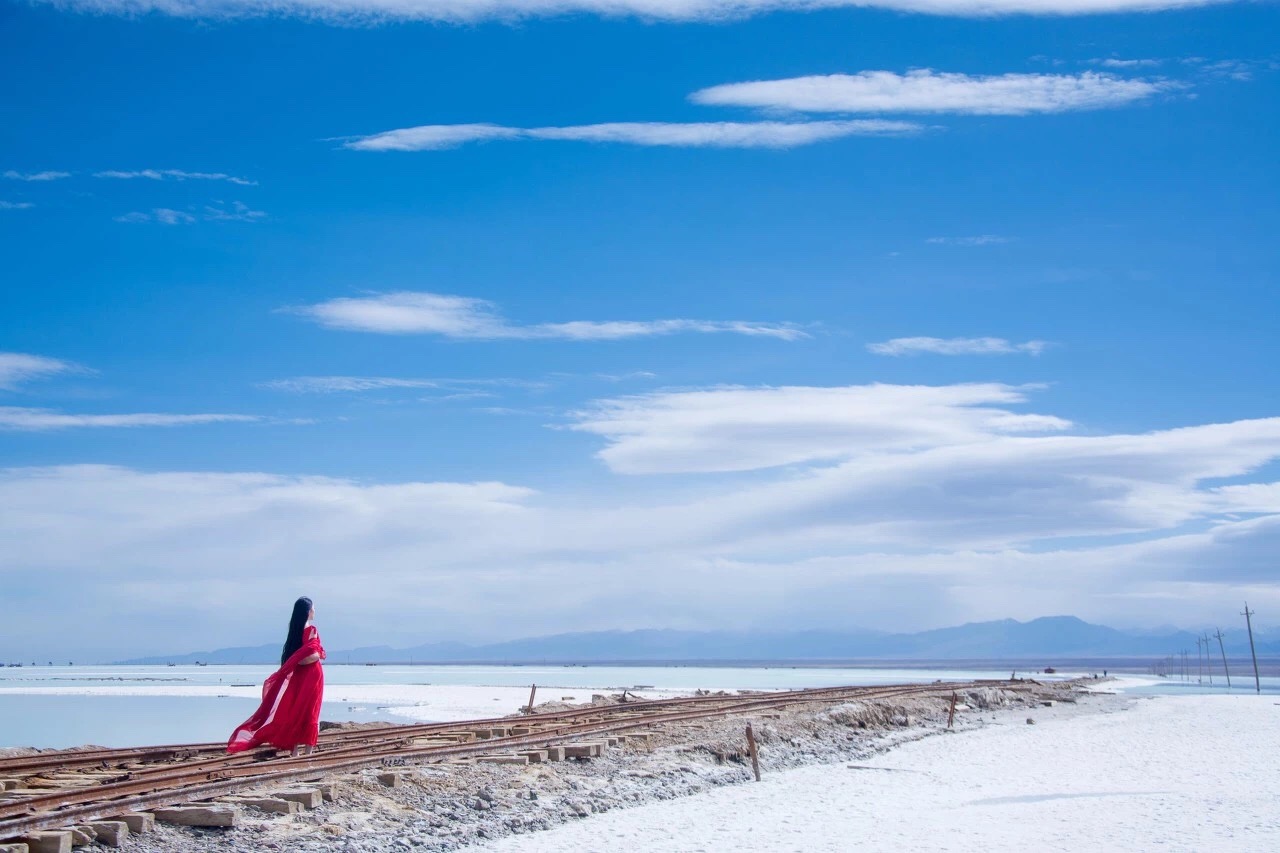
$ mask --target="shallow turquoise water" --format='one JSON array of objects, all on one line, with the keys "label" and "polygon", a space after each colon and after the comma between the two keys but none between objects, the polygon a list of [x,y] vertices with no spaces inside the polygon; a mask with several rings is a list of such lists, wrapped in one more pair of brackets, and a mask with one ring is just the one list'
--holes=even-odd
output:
[{"label": "shallow turquoise water", "polygon": [[[114,746],[223,740],[254,708],[257,700],[217,693],[222,689],[258,685],[273,670],[267,666],[121,666],[0,668],[0,746],[64,747],[86,744]],[[453,685],[515,687],[615,689],[641,687],[685,691],[697,689],[769,689],[1008,678],[1011,670],[954,669],[941,666],[926,668],[885,668],[645,666],[350,666],[330,664],[325,667],[327,696],[321,718],[331,720],[409,722],[390,710],[396,703],[342,701],[342,687],[391,685],[406,688]],[[1152,693],[1226,692],[1220,677],[1213,684],[1154,678],[1125,688],[1127,692]],[[1253,692],[1252,679],[1233,675],[1234,692]],[[1280,678],[1264,678],[1264,692],[1280,692]],[[1021,671],[1019,677],[1048,677],[1032,671]]]}]

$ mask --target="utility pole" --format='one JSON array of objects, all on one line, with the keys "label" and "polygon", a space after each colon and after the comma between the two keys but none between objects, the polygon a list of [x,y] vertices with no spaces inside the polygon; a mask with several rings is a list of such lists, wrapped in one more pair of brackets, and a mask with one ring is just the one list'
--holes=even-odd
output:
[{"label": "utility pole", "polygon": [[1231,685],[1229,671],[1223,643],[1223,634],[1219,628],[1216,628],[1216,632],[1215,635],[1219,643],[1228,689]]},{"label": "utility pole", "polygon": [[1209,636],[1206,631],[1203,636],[1204,641],[1205,659],[1205,669],[1208,679],[1209,684],[1213,685],[1212,676],[1211,651]]},{"label": "utility pole", "polygon": [[1196,637],[1197,649],[1197,683],[1202,685],[1203,681],[1202,646],[1202,642],[1200,637]]},{"label": "utility pole", "polygon": [[1245,609],[1242,614],[1246,616],[1252,658],[1255,675],[1255,688],[1257,693],[1260,694],[1260,682],[1254,642],[1251,625],[1251,616],[1256,614],[1249,609],[1247,602],[1245,602]]}]

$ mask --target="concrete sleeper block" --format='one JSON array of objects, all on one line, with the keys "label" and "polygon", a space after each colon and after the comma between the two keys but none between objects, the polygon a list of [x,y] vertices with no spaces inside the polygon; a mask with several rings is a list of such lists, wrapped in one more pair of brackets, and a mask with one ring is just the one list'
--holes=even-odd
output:
[{"label": "concrete sleeper block", "polygon": [[236,823],[236,813],[232,808],[214,806],[208,807],[183,807],[159,809],[154,810],[155,818],[158,822],[185,826],[208,827],[234,827]]},{"label": "concrete sleeper block", "polygon": [[90,824],[97,834],[97,842],[108,847],[120,847],[128,838],[130,830],[126,822],[119,820],[114,821],[101,821]]},{"label": "concrete sleeper block", "polygon": [[264,812],[276,814],[295,814],[301,811],[302,806],[297,802],[274,797],[246,797],[228,798],[227,802],[238,805],[254,807]]},{"label": "concrete sleeper block", "polygon": [[323,803],[323,792],[318,788],[298,788],[272,792],[270,796],[297,803],[303,808],[308,810],[317,808]]},{"label": "concrete sleeper block", "polygon": [[68,831],[45,831],[31,833],[23,838],[22,842],[28,846],[30,853],[70,853],[72,848],[72,833]]},{"label": "concrete sleeper block", "polygon": [[583,743],[566,744],[564,748],[564,754],[566,758],[588,758],[597,757],[603,754],[604,744],[597,742],[581,742]]},{"label": "concrete sleeper block", "polygon": [[153,830],[155,825],[155,815],[145,812],[138,813],[129,813],[115,817],[114,819],[125,823],[131,833],[136,834],[144,834]]}]

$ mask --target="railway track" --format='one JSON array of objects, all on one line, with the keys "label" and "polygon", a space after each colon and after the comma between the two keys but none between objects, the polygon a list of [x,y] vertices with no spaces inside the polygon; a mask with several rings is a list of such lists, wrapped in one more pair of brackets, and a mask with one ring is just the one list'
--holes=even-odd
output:
[{"label": "railway track", "polygon": [[1036,687],[1035,682],[977,681],[972,682],[825,688],[731,695],[705,695],[587,707],[569,710],[455,722],[332,731],[321,735],[318,751],[310,756],[288,757],[270,749],[227,756],[224,743],[203,743],[62,752],[0,759],[0,781],[10,789],[0,793],[0,840],[19,837],[35,831],[64,828],[129,813],[209,800],[264,785],[316,781],[326,776],[375,767],[398,767],[564,745],[601,736],[622,735],[666,724],[757,713],[805,705],[934,696],[945,702],[953,692],[989,687],[1018,690]]}]

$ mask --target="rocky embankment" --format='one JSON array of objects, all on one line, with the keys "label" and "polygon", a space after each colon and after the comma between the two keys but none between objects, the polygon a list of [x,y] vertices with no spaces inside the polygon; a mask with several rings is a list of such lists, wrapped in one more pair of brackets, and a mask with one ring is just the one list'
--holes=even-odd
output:
[{"label": "rocky embankment", "polygon": [[[221,830],[160,826],[152,833],[130,839],[126,849],[135,853],[247,853],[259,851],[366,853],[400,850],[449,851],[508,834],[533,832],[589,817],[595,813],[696,794],[716,786],[745,783],[753,778],[744,733],[750,722],[757,737],[762,774],[801,766],[863,759],[904,742],[945,732],[948,705],[943,700],[921,699],[852,702],[824,708],[804,708],[669,725],[653,729],[647,743],[637,739],[610,749],[599,758],[517,766],[463,763],[398,768],[398,785],[386,787],[374,769],[337,778],[337,798],[300,814],[270,815],[245,806],[237,827]],[[1070,684],[1044,684],[1023,692],[993,687],[962,691],[955,726],[958,731],[982,726],[998,713],[1026,713],[1029,723],[1046,703],[1107,702]]]}]

